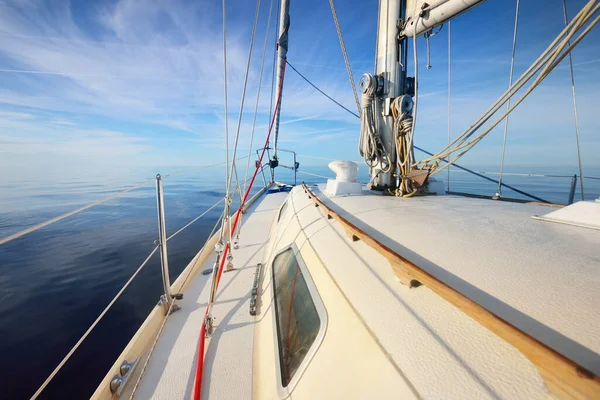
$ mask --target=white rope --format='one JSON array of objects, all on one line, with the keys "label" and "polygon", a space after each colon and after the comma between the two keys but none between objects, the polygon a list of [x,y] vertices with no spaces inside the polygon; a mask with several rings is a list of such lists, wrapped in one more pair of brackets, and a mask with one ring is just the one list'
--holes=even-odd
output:
[{"label": "white rope", "polygon": [[8,242],[38,230],[54,223],[60,221],[100,204],[148,184],[149,183],[155,180],[151,179],[131,187],[104,198],[74,210],[51,219],[16,233],[0,239],[0,245]]},{"label": "white rope", "polygon": [[357,92],[355,83],[352,71],[346,49],[343,38],[335,7],[333,0],[329,0],[330,5],[339,40],[345,63],[349,79],[351,85],[357,108],[359,115],[361,114],[361,106]]},{"label": "white rope", "polygon": [[363,91],[362,98],[362,105],[360,137],[358,147],[359,153],[363,158],[365,163],[369,168],[373,168],[378,165],[383,173],[389,172],[392,166],[390,160],[379,135],[376,130],[375,123],[373,104],[375,96],[375,89],[376,85],[372,84]]},{"label": "white rope", "polygon": [[[513,85],[513,86],[502,95],[483,115],[452,142],[438,153],[439,155],[456,143],[463,144],[466,140],[473,132],[470,131],[478,128],[489,119],[490,116],[484,119],[488,114],[496,112],[506,100],[506,96],[511,96],[525,84],[532,76],[536,72],[542,68],[541,62],[547,62],[554,53],[551,49],[554,48],[559,41],[566,33],[569,30],[566,27],[544,52],[523,74]],[[439,158],[437,154],[421,162]],[[569,29],[576,21],[575,18],[569,25]],[[580,13],[578,17],[582,14]]]},{"label": "white rope", "polygon": [[[512,96],[543,67],[544,63],[547,65],[552,66],[557,56],[564,48],[566,42],[557,45],[562,37],[568,34],[568,40],[575,33],[576,29],[569,33],[568,30],[575,26],[579,28],[583,25],[582,19],[588,20],[591,15],[598,9],[597,5],[590,13],[590,8],[596,0],[591,0],[582,10],[548,47],[542,54],[515,82],[512,87],[503,94],[483,115],[460,135],[449,145],[433,156],[418,163],[420,163],[444,157],[448,153],[443,153],[452,146],[456,144],[464,148],[470,143],[464,144],[468,138],[492,116],[506,101],[508,96]],[[590,28],[588,27],[584,33],[588,33]],[[565,58],[563,54],[559,61]],[[539,83],[540,74],[536,82]],[[574,46],[569,46],[570,50]],[[542,72],[547,72],[547,68]],[[578,41],[582,40],[581,36]]]},{"label": "white rope", "polygon": [[[142,379],[149,364],[150,360],[157,345],[163,330],[176,302],[172,301],[166,314],[156,335],[137,380],[135,385],[129,398],[131,400],[133,399],[141,383]],[[184,288],[186,283],[194,269],[193,267],[197,261],[198,258],[205,248],[207,243],[213,235],[223,216],[223,212],[217,220],[212,230],[203,246],[190,262],[192,266],[189,270],[180,287],[182,289]],[[219,202],[212,206],[207,212],[221,202]]]},{"label": "white rope", "polygon": [[37,398],[50,382],[77,349],[112,306],[125,290],[141,270],[148,262],[158,249],[157,245],[154,249],[114,297],[111,301],[83,335],[43,383],[30,399],[33,400]]},{"label": "white rope", "polygon": [[[510,88],[474,123],[450,144],[433,156],[418,162],[414,165],[433,169],[432,176],[440,172],[459,159],[482,139],[525,99],[590,31],[599,21],[600,17],[595,18],[579,35],[571,45],[566,44],[575,34],[580,29],[587,23],[600,8],[600,6],[595,4],[598,0],[592,0],[587,4],[541,55]],[[487,129],[473,139],[467,140],[500,109],[509,97],[514,95],[540,70],[538,76],[517,102]],[[437,160],[446,158],[459,150],[463,150],[460,154],[448,162],[444,167],[437,169]],[[428,164],[435,161],[434,165]]]},{"label": "white rope", "polygon": [[[512,48],[512,52],[510,68],[509,79],[509,90],[512,85],[513,81],[513,77],[515,57],[516,45],[517,41],[518,21],[520,4],[520,0],[516,0],[516,6],[514,28]],[[503,142],[501,158],[500,173],[498,182],[498,186],[496,196],[501,197],[502,195],[501,191],[502,187],[502,175],[504,166],[506,145],[507,135],[508,129],[509,115],[507,115],[504,122],[504,127]],[[507,101],[507,112],[510,108],[510,102],[511,98],[509,97]],[[566,26],[566,20],[565,23]]]},{"label": "white rope", "polygon": [[[578,163],[580,175],[581,199],[584,200],[584,186],[583,177],[584,179],[582,164],[580,145],[579,122],[578,117],[576,96],[572,55],[569,51],[570,78],[571,76],[572,93],[574,110],[575,126],[576,141],[577,147]],[[567,26],[568,20],[567,13],[566,0],[563,0],[563,7],[565,26]]]}]

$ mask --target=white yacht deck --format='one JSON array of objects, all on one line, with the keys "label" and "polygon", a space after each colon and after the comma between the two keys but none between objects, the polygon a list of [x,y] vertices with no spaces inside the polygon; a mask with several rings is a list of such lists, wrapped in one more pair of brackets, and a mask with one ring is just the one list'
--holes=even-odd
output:
[{"label": "white yacht deck", "polygon": [[[245,399],[257,394],[278,399],[275,389],[276,345],[268,339],[257,351],[255,323],[261,320],[267,332],[272,331],[271,320],[259,312],[259,320],[249,315],[249,300],[257,263],[272,259],[272,255],[294,242],[307,264],[308,272],[324,292],[325,306],[340,313],[340,301],[348,306],[346,312],[354,316],[330,313],[327,331],[301,383],[291,397],[334,397],[345,392],[343,387],[362,389],[356,393],[394,399],[402,392],[416,398],[549,398],[548,388],[535,366],[518,350],[426,287],[408,288],[400,283],[386,258],[363,242],[350,240],[340,223],[327,218],[300,186],[290,192],[262,195],[245,215],[238,250],[234,251],[235,272],[224,273],[214,309],[216,330],[206,344],[202,399]],[[328,197],[322,185],[310,188],[330,208],[391,249],[492,312],[596,374],[600,374],[600,317],[596,311],[600,302],[600,231],[534,220],[530,216],[546,214],[553,209],[540,205],[511,203],[450,196],[433,196],[405,199],[364,191],[362,196]],[[199,336],[212,276],[197,274],[186,288],[181,308],[169,318],[137,393],[136,398],[180,399],[192,396]],[[348,351],[339,332],[355,317],[371,338],[360,346],[371,346],[369,355],[340,364],[330,355]],[[391,364],[399,382],[386,381],[374,386],[376,379],[364,370],[378,355]],[[287,208],[268,237],[275,213],[287,197]],[[212,268],[215,258],[212,254],[200,269]],[[255,350],[262,355],[258,371]]]},{"label": "white yacht deck", "polygon": [[[258,262],[262,262],[264,246],[267,240],[274,213],[286,198],[287,193],[272,193],[260,197],[243,218],[238,250],[233,250],[235,271],[223,273],[213,312],[215,319],[215,328],[211,338],[206,340],[202,399],[248,399],[252,397],[252,360],[254,328],[254,317],[249,314],[250,295]],[[136,395],[140,399],[188,399],[192,396],[196,367],[199,334],[209,296],[212,274],[207,276],[198,273],[184,291],[184,299],[177,303],[182,308],[171,315],[160,338]],[[213,254],[205,262],[200,271],[213,267],[215,258]]]},{"label": "white yacht deck", "polygon": [[545,206],[447,196],[433,196],[405,199],[363,192],[367,195],[329,198],[324,192],[325,186],[313,187],[317,196],[336,212],[409,260],[502,318],[558,351],[596,374],[600,374],[600,265],[600,231],[534,220],[531,216],[545,214],[553,210]]}]

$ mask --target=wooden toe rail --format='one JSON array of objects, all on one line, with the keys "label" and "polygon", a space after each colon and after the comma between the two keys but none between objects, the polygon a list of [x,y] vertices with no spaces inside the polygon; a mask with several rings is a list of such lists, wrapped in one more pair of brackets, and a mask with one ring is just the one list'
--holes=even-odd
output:
[{"label": "wooden toe rail", "polygon": [[472,318],[520,351],[539,371],[551,393],[560,398],[567,399],[600,399],[600,379],[592,373],[501,318],[438,279],[369,235],[327,206],[303,183],[304,190],[316,205],[320,208],[327,218],[337,221],[345,230],[352,241],[362,241],[384,256],[390,263],[394,271],[401,281],[410,287],[416,284],[422,284]]}]

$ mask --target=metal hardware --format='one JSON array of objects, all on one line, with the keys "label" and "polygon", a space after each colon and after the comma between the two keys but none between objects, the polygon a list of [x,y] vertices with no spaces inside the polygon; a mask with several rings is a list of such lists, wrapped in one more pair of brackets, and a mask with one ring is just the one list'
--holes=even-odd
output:
[{"label": "metal hardware", "polygon": [[227,257],[227,265],[225,269],[225,272],[229,272],[233,270],[234,270],[233,261],[233,257],[231,253],[230,251]]},{"label": "metal hardware", "polygon": [[401,113],[411,113],[413,109],[413,101],[411,97],[406,95],[403,95],[400,102]]},{"label": "metal hardware", "polygon": [[120,375],[116,375],[111,379],[109,387],[112,394],[117,394],[117,396],[120,396],[123,389],[127,380],[137,365],[139,357],[129,364],[125,359],[118,370]]},{"label": "metal hardware", "polygon": [[111,393],[120,392],[120,388],[121,388],[124,382],[124,381],[120,376],[116,375],[112,378],[112,379],[110,383],[110,389]]},{"label": "metal hardware", "polygon": [[430,37],[432,36],[431,32],[433,31],[429,30],[431,31],[426,32],[424,36],[426,40],[426,49],[427,55],[426,59],[427,61],[426,65],[426,69],[429,70],[432,68],[431,64]]},{"label": "metal hardware", "polygon": [[167,297],[164,294],[159,297],[158,305],[161,306],[168,305]]},{"label": "metal hardware", "polygon": [[392,115],[391,106],[393,99],[388,97],[389,98],[384,98],[383,104],[382,115],[385,116],[390,116]]},{"label": "metal hardware", "polygon": [[165,296],[166,308],[169,309],[172,300],[171,295],[171,288],[168,265],[167,246],[166,224],[165,220],[164,205],[163,186],[161,174],[156,174],[156,181],[157,203],[158,220],[159,240],[162,278],[163,282],[163,288]]},{"label": "metal hardware", "polygon": [[206,275],[205,276],[209,275],[213,272],[213,268],[208,268],[202,271],[202,275]]},{"label": "metal hardware", "polygon": [[254,280],[251,293],[251,298],[250,302],[249,311],[250,315],[255,316],[257,313],[258,290],[262,265],[262,263],[258,263],[256,267],[256,271]]},{"label": "metal hardware", "polygon": [[577,184],[577,174],[573,175],[571,182],[570,190],[568,203],[569,205],[573,203]]},{"label": "metal hardware", "polygon": [[380,94],[383,90],[384,86],[384,80],[382,76],[370,74],[371,73],[365,73],[361,78],[359,84],[362,92],[365,93],[370,89],[376,94]]},{"label": "metal hardware", "polygon": [[206,316],[205,323],[205,337],[207,338],[211,336],[213,332],[214,326],[213,324],[214,320],[214,319],[210,314]]},{"label": "metal hardware", "polygon": [[406,80],[406,92],[405,94],[411,97],[414,97],[415,95],[415,78],[413,77],[407,77]]},{"label": "metal hardware", "polygon": [[[271,170],[271,180],[270,184],[274,182],[274,167],[283,167],[294,171],[294,187],[297,183],[297,169],[299,168],[299,164],[297,161],[297,155],[295,151],[284,149],[278,148],[278,152],[282,152],[291,153],[293,156],[293,166],[289,166],[281,164],[278,158],[276,160],[275,156],[266,163],[265,162],[264,167],[269,166]],[[261,171],[263,174],[263,178],[266,188],[267,184],[266,180],[264,177],[264,172],[262,168]],[[263,149],[257,149],[257,154],[258,156]],[[275,166],[273,166],[273,160],[275,160]],[[269,147],[267,147],[267,152],[268,154]]]},{"label": "metal hardware", "polygon": [[180,294],[172,294],[169,302],[164,294],[160,296],[159,300],[157,304],[157,305],[166,307],[166,311],[170,313],[173,313],[181,309],[180,308],[177,304],[170,305],[171,302],[175,300],[182,300],[183,298],[183,294],[178,293]]}]

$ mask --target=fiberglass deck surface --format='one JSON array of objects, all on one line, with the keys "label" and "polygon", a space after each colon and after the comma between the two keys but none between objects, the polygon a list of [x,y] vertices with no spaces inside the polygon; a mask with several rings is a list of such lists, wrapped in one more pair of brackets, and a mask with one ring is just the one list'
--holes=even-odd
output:
[{"label": "fiberglass deck surface", "polygon": [[[215,329],[211,338],[206,341],[202,399],[248,399],[252,397],[252,359],[254,326],[254,317],[249,314],[250,295],[256,270],[257,263],[262,262],[264,245],[267,241],[273,217],[288,193],[275,193],[261,196],[243,217],[239,248],[233,252],[235,270],[223,273],[213,312],[215,319]],[[178,303],[182,309],[171,315],[160,338],[136,396],[139,399],[189,399],[192,395],[195,375],[199,334],[208,299],[212,275],[206,276],[199,273],[185,290],[184,299]],[[214,255],[205,262],[200,271],[213,267]]]},{"label": "fiberglass deck surface", "polygon": [[466,198],[454,196],[432,196],[410,199],[373,195],[328,198],[323,187],[315,188],[315,194],[343,216],[401,255],[511,323],[597,374],[600,374],[600,316],[598,309],[600,302],[600,231],[534,220],[530,216],[546,214],[554,209],[545,206]]}]

